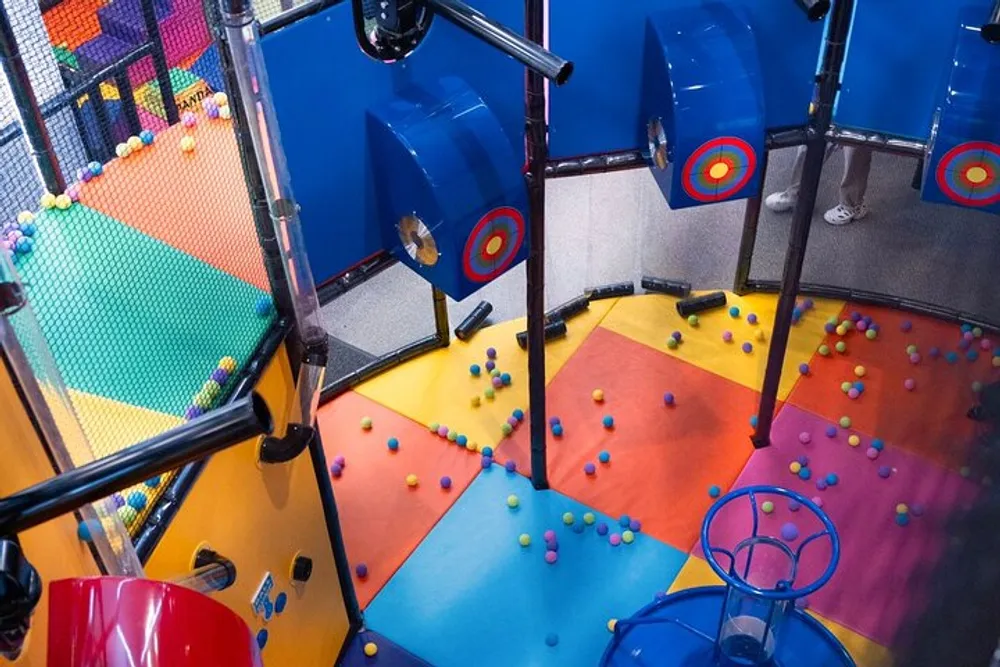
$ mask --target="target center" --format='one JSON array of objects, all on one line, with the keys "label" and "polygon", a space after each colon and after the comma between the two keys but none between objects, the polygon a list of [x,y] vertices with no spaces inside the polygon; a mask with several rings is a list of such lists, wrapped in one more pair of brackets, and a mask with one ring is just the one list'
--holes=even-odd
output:
[{"label": "target center", "polygon": [[967,170],[966,176],[969,181],[974,184],[980,184],[986,181],[988,177],[988,172],[982,166],[974,166]]},{"label": "target center", "polygon": [[726,176],[730,172],[728,165],[721,161],[712,165],[709,170],[710,177],[716,180],[720,180]]},{"label": "target center", "polygon": [[487,242],[486,249],[487,254],[494,255],[499,252],[503,243],[502,239],[498,236],[495,236]]}]

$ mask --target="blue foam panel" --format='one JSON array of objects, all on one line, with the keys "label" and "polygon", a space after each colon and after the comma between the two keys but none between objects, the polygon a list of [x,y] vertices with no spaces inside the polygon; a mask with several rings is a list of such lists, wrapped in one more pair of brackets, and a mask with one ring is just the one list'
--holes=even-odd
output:
[{"label": "blue foam panel", "polygon": [[[935,109],[950,70],[961,13],[967,8],[980,14],[984,23],[994,0],[924,0],[916,12],[910,0],[879,0],[857,3],[834,121],[840,125],[924,141],[928,138]],[[913,76],[901,76],[900,72],[909,72]]]},{"label": "blue foam panel", "polygon": [[[550,87],[550,152],[553,158],[559,158],[646,147],[645,121],[640,119],[640,100],[645,27],[647,16],[662,10],[709,4],[708,0],[646,0],[642,2],[613,2],[609,0],[551,0],[549,21],[550,47],[560,56],[574,61],[576,68],[570,81],[560,88]],[[807,122],[823,28],[822,23],[809,23],[793,0],[727,0],[727,4],[746,12],[756,37],[765,103],[765,126],[769,129],[798,126]]]},{"label": "blue foam panel", "polygon": [[[374,664],[380,667],[431,667],[428,663],[414,656],[402,648],[375,632],[368,630],[363,630],[354,637],[344,653],[338,667],[367,667]],[[364,654],[364,645],[370,642],[375,643],[378,648],[376,656],[370,658]]]},{"label": "blue foam panel", "polygon": [[221,70],[221,62],[217,46],[212,43],[190,67],[190,72],[207,82],[213,91],[225,91],[226,89]]},{"label": "blue foam panel", "polygon": [[[363,53],[356,41],[350,3],[342,2],[263,37],[262,46],[295,195],[301,207],[301,217],[312,268],[318,284],[335,277],[383,248],[377,222],[374,186],[365,129],[367,108],[389,100],[397,90],[452,74],[464,79],[493,110],[513,147],[523,147],[524,99],[523,92],[524,70],[519,64],[444,21],[435,19],[427,36],[412,54],[396,64],[378,63]],[[504,0],[478,0],[472,4],[491,17],[519,30],[524,25],[523,4]]]},{"label": "blue foam panel", "polygon": [[[480,474],[368,607],[366,617],[369,626],[436,666],[509,667],[513,665],[577,666],[597,664],[610,638],[606,624],[612,617],[626,617],[653,599],[654,593],[667,589],[686,560],[686,554],[641,533],[633,544],[613,547],[589,525],[579,535],[561,522],[562,513],[572,512],[578,522],[589,508],[555,491],[534,491],[526,478],[496,465]],[[551,565],[545,563],[543,532],[553,528],[559,539],[558,561]],[[517,510],[509,509],[505,499],[515,493],[521,502]],[[533,540],[528,548],[520,547],[517,536],[527,532]],[[598,521],[606,521],[620,531],[612,519],[594,511]],[[555,647],[545,643],[551,633],[559,638]]]}]

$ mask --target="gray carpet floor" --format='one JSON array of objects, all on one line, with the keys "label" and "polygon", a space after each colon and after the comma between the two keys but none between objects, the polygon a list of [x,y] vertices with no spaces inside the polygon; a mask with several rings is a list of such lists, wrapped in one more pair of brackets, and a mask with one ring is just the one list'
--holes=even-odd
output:
[{"label": "gray carpet floor", "polygon": [[[875,156],[867,199],[873,212],[864,220],[841,228],[825,224],[821,214],[836,204],[843,159],[837,152],[827,164],[817,202],[804,272],[805,281],[869,290],[955,308],[1000,322],[1000,299],[993,287],[1000,255],[1000,220],[993,216],[957,208],[923,203],[910,185],[916,161],[889,155]],[[546,304],[550,307],[576,296],[587,286],[639,278],[645,274],[688,280],[697,288],[732,288],[742,223],[743,201],[675,211],[669,209],[647,170],[634,171],[560,179],[548,182],[546,233]],[[434,330],[430,287],[406,267],[399,264],[323,307],[329,334],[372,356],[383,354]],[[521,265],[460,303],[448,303],[453,328],[482,298],[493,303],[495,322],[525,314],[525,270]],[[751,274],[753,278],[780,279],[791,216],[763,211]],[[795,149],[772,152],[766,189],[767,193],[787,186]]]}]

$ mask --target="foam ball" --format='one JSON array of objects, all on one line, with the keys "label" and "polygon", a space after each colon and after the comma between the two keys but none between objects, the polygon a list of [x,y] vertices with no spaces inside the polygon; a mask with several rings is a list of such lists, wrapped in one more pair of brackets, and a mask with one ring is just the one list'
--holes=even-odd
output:
[{"label": "foam ball", "polygon": [[867,330],[868,326],[868,324],[863,320],[859,322],[858,322],[856,326],[857,326],[857,330],[863,332]]},{"label": "foam ball", "polygon": [[876,450],[881,451],[884,449],[884,441],[878,438],[874,438],[871,442],[871,447],[875,448]]},{"label": "foam ball", "polygon": [[641,532],[641,522],[637,519],[633,518],[629,524],[629,529],[635,533]]},{"label": "foam ball", "polygon": [[851,383],[847,381],[841,383],[841,389],[844,394],[848,393],[852,387]]},{"label": "foam ball", "polygon": [[488,446],[484,446],[482,449],[482,453],[484,456],[491,457],[493,456],[493,451],[492,447]]},{"label": "foam ball", "polygon": [[605,415],[602,419],[602,423],[605,429],[610,429],[614,427],[614,418],[610,415]]},{"label": "foam ball", "polygon": [[492,360],[488,360],[485,364],[485,369],[489,372],[490,372],[495,369],[495,362]]},{"label": "foam ball", "polygon": [[559,437],[563,435],[564,430],[562,424],[555,424],[552,428],[552,432],[555,437]]},{"label": "foam ball", "polygon": [[498,389],[502,387],[503,383],[501,377],[497,376],[493,377],[491,381],[494,388]]},{"label": "foam ball", "polygon": [[860,395],[860,393],[856,388],[852,387],[848,390],[847,394],[850,399],[857,399]]},{"label": "foam ball", "polygon": [[596,518],[594,514],[590,512],[586,512],[583,516],[583,522],[587,525],[591,525],[595,523]]},{"label": "foam ball", "polygon": [[504,465],[505,470],[509,473],[513,473],[516,472],[516,462],[512,460],[507,460]]},{"label": "foam ball", "polygon": [[854,368],[854,374],[860,378],[865,376],[867,372],[865,366],[859,365]]},{"label": "foam ball", "polygon": [[771,514],[774,510],[774,503],[771,501],[764,501],[761,505],[761,510],[766,514]]},{"label": "foam ball", "polygon": [[794,474],[798,474],[802,468],[801,464],[797,461],[792,461],[789,465],[789,471]]},{"label": "foam ball", "polygon": [[920,517],[925,513],[925,509],[922,504],[914,503],[910,508],[910,514],[914,516]]},{"label": "foam ball", "polygon": [[842,416],[839,421],[840,427],[846,429],[851,427],[852,421],[849,416]]},{"label": "foam ball", "polygon": [[125,525],[126,527],[130,527],[138,518],[138,513],[132,506],[125,506],[118,508],[117,512],[120,519]]},{"label": "foam ball", "polygon": [[848,328],[842,324],[838,326],[837,326],[835,330],[836,334],[840,336],[845,336],[848,332]]},{"label": "foam ball", "polygon": [[950,364],[954,364],[958,361],[958,357],[957,353],[953,351],[949,351],[945,356],[946,362]]},{"label": "foam ball", "polygon": [[375,657],[378,651],[378,646],[373,642],[368,642],[364,645],[363,649],[365,656],[370,657]]},{"label": "foam ball", "polygon": [[680,331],[676,330],[671,333],[671,338],[677,342],[679,344],[682,340],[682,334]]},{"label": "foam ball", "polygon": [[56,207],[60,210],[67,210],[72,205],[73,201],[69,195],[64,193],[56,196],[55,203]]},{"label": "foam ball", "polygon": [[147,497],[142,491],[132,491],[127,498],[127,504],[138,512],[140,512],[145,509],[148,501]]},{"label": "foam ball", "polygon": [[822,356],[830,356],[830,350],[829,345],[823,344],[818,347],[817,352]]},{"label": "foam ball", "polygon": [[142,149],[145,145],[142,141],[138,136],[130,136],[126,143],[130,152],[136,152]]},{"label": "foam ball", "polygon": [[335,462],[330,466],[330,470],[331,474],[334,478],[341,478],[343,470],[343,466]]},{"label": "foam ball", "polygon": [[184,127],[189,128],[194,127],[197,122],[197,118],[193,112],[187,111],[182,114],[181,118],[181,122]]},{"label": "foam ball", "polygon": [[828,322],[824,325],[824,331],[828,334],[833,334],[836,330],[836,326],[834,323]]},{"label": "foam ball", "polygon": [[966,353],[966,357],[968,361],[973,362],[978,359],[979,355],[978,351],[974,350],[970,350]]},{"label": "foam ball", "polygon": [[699,319],[697,315],[693,314],[687,317],[687,323],[693,327],[697,327],[699,323]]},{"label": "foam ball", "polygon": [[373,423],[370,417],[364,416],[360,421],[361,428],[364,430],[371,430]]},{"label": "foam ball", "polygon": [[980,348],[985,351],[991,350],[992,346],[992,342],[988,339],[983,338],[980,342]]},{"label": "foam ball", "polygon": [[971,343],[971,337],[969,338],[964,338],[959,341],[958,346],[961,350],[966,350],[970,347]]},{"label": "foam ball", "polygon": [[801,375],[808,375],[810,371],[810,366],[806,363],[801,363],[799,366],[799,371]]},{"label": "foam ball", "polygon": [[752,428],[756,428],[758,424],[758,416],[756,415],[752,415],[749,420],[749,423]]},{"label": "foam ball", "polygon": [[801,508],[801,504],[797,501],[793,500],[789,500],[788,507],[789,511],[793,512],[797,512]]},{"label": "foam ball", "polygon": [[608,525],[604,522],[599,522],[596,526],[596,531],[598,535],[603,536],[607,534],[609,530]]},{"label": "foam ball", "polygon": [[618,533],[612,533],[609,537],[609,543],[613,546],[617,546],[621,543],[622,539]]},{"label": "foam ball", "polygon": [[848,444],[853,447],[859,446],[861,442],[860,437],[854,434],[853,434],[848,437]]},{"label": "foam ball", "polygon": [[363,563],[356,564],[355,570],[356,576],[361,579],[367,578],[369,571],[367,565]]},{"label": "foam ball", "polygon": [[832,425],[828,425],[826,429],[825,433],[828,438],[836,437],[837,433],[836,427]]},{"label": "foam ball", "polygon": [[500,378],[503,385],[507,386],[511,385],[512,381],[512,376],[508,373],[501,373]]},{"label": "foam ball", "polygon": [[510,423],[506,423],[506,422],[501,425],[501,431],[504,436],[509,436],[513,432],[513,428]]},{"label": "foam ball", "polygon": [[909,507],[904,503],[898,503],[895,508],[896,514],[905,514],[909,512]]},{"label": "foam ball", "polygon": [[665,405],[672,406],[675,404],[675,396],[670,392],[665,392],[663,399]]},{"label": "foam ball", "polygon": [[192,405],[187,407],[185,411],[184,418],[189,421],[198,417],[204,414],[204,410],[200,406]]},{"label": "foam ball", "polygon": [[865,331],[865,335],[868,340],[875,340],[877,337],[877,329],[869,328]]},{"label": "foam ball", "polygon": [[559,636],[555,633],[548,633],[545,638],[545,644],[550,647],[555,647],[559,642]]},{"label": "foam ball", "polygon": [[909,524],[910,518],[908,514],[896,514],[895,519],[895,523],[900,526],[905,526]]},{"label": "foam ball", "polygon": [[228,105],[228,97],[226,93],[221,91],[213,94],[212,99],[214,103],[218,106],[224,106]]},{"label": "foam ball", "polygon": [[815,496],[810,499],[816,506],[822,508],[824,503],[823,502],[822,498]]},{"label": "foam ball", "polygon": [[617,624],[617,619],[612,618],[607,622],[606,626],[609,632],[614,632]]},{"label": "foam ball", "polygon": [[439,481],[441,488],[446,490],[450,489],[452,485],[452,479],[448,476],[442,476]]},{"label": "foam ball", "polygon": [[711,485],[708,490],[708,493],[711,498],[718,498],[721,493],[721,488],[717,485]]},{"label": "foam ball", "polygon": [[733,335],[731,331],[724,331],[722,335],[722,338],[724,342],[732,342],[733,338]]},{"label": "foam ball", "polygon": [[803,431],[799,434],[798,438],[801,444],[807,444],[811,442],[811,433]]},{"label": "foam ball", "polygon": [[390,437],[387,441],[387,445],[389,450],[393,451],[397,451],[399,447],[399,440],[395,437]]},{"label": "foam ball", "polygon": [[870,460],[874,460],[878,458],[879,454],[879,450],[878,450],[873,447],[869,447],[866,451],[866,455]]},{"label": "foam ball", "polygon": [[758,319],[757,315],[753,313],[749,313],[746,318],[747,322],[752,325],[756,325],[758,321]]},{"label": "foam ball", "polygon": [[520,546],[525,547],[529,546],[531,543],[531,539],[530,535],[526,533],[522,533],[518,539]]},{"label": "foam ball", "polygon": [[802,467],[798,473],[799,478],[805,481],[810,479],[812,474],[810,469],[806,467]]},{"label": "foam ball", "polygon": [[592,399],[596,402],[604,402],[604,394],[603,390],[599,389],[595,389],[592,393]]},{"label": "foam ball", "polygon": [[443,438],[447,437],[450,430],[447,426],[443,425],[439,425],[436,430],[438,436]]},{"label": "foam ball", "polygon": [[744,342],[741,347],[741,348],[743,352],[748,354],[752,352],[753,348],[752,344],[749,342]]},{"label": "foam ball", "polygon": [[123,142],[116,145],[115,150],[116,156],[122,159],[126,158],[132,153],[131,149],[127,143]]},{"label": "foam ball", "polygon": [[606,464],[611,460],[611,456],[608,451],[604,450],[598,454],[598,460],[602,463]]},{"label": "foam ball", "polygon": [[194,151],[196,143],[194,137],[190,136],[184,136],[180,141],[179,145],[182,152],[189,153]]},{"label": "foam ball", "polygon": [[635,537],[634,533],[630,530],[624,530],[621,535],[621,540],[626,544],[630,544],[634,541]]},{"label": "foam ball", "polygon": [[678,346],[678,342],[676,339],[672,338],[668,338],[666,344],[669,350],[670,349],[676,349]]},{"label": "foam ball", "polygon": [[411,473],[407,475],[405,479],[407,486],[412,488],[418,486],[419,481],[417,475]]},{"label": "foam ball", "polygon": [[567,512],[562,515],[562,519],[563,523],[567,525],[571,525],[574,521],[574,516],[571,512]]},{"label": "foam ball", "polygon": [[918,364],[921,360],[919,353],[914,353],[909,355],[909,360],[911,364]]},{"label": "foam ball", "polygon": [[912,378],[908,378],[904,380],[904,388],[908,391],[913,391],[916,386],[916,381]]},{"label": "foam ball", "polygon": [[490,400],[494,399],[495,395],[495,391],[493,387],[487,387],[484,391],[484,396],[489,400]]},{"label": "foam ball", "polygon": [[795,524],[789,522],[782,525],[781,530],[780,529],[781,538],[787,542],[791,542],[799,538],[799,530]]},{"label": "foam ball", "polygon": [[880,466],[878,470],[878,476],[884,479],[890,477],[891,473],[891,469],[887,466]]},{"label": "foam ball", "polygon": [[835,349],[837,352],[842,354],[846,352],[847,348],[845,341],[838,341],[835,345]]},{"label": "foam ball", "polygon": [[556,540],[556,534],[554,530],[550,529],[544,531],[543,536],[544,541],[549,542]]},{"label": "foam ball", "polygon": [[586,475],[591,476],[596,473],[596,466],[592,462],[588,462],[584,465],[583,469]]}]

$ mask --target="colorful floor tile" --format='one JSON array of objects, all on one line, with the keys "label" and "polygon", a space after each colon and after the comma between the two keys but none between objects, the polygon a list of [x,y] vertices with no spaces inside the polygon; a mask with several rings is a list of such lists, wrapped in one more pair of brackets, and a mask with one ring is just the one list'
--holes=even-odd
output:
[{"label": "colorful floor tile", "polygon": [[[353,639],[344,653],[340,662],[341,667],[367,667],[374,665],[381,667],[431,667],[428,663],[415,657],[404,649],[375,632],[367,629],[358,633]],[[374,644],[376,648],[376,655],[370,656],[365,654],[365,645]]]},{"label": "colorful floor tile", "polygon": [[[650,601],[655,591],[664,589],[682,566],[686,555],[642,533],[630,545],[613,546],[597,533],[596,523],[577,533],[561,521],[567,511],[577,523],[590,508],[554,491],[534,492],[528,480],[497,465],[479,475],[369,606],[365,616],[370,626],[435,666],[577,666],[596,664],[610,638],[606,625],[610,618],[626,615]],[[546,563],[543,533],[551,528],[558,537],[558,560],[553,564]],[[528,534],[532,540],[528,548],[519,545],[519,535]],[[507,502],[510,495],[518,496],[519,506],[512,510]],[[610,522],[611,518],[595,513],[597,522]]]},{"label": "colorful floor tile", "polygon": [[[676,312],[676,298],[660,295],[643,295],[620,300],[603,321],[602,326],[670,355],[755,390],[761,387],[767,359],[768,344],[777,302],[772,295],[750,295],[741,297],[727,292],[727,306],[699,314],[698,326],[692,326]],[[843,303],[838,301],[816,300],[815,307],[807,312],[792,330],[779,391],[779,399],[786,397],[799,377],[798,364],[809,359],[825,335],[823,326],[828,317],[841,311]],[[674,330],[682,333],[682,341],[676,349],[668,349],[665,342]],[[759,322],[755,326],[748,323],[747,316],[755,314]],[[733,334],[732,342],[724,342],[723,335],[727,330]],[[729,314],[729,307],[739,308],[739,314],[736,318]],[[743,343],[749,343],[753,350],[748,354],[742,350]],[[763,333],[764,341],[758,339],[759,331]]]},{"label": "colorful floor tile", "polygon": [[[707,490],[714,484],[726,490],[736,479],[751,454],[749,417],[757,411],[757,394],[743,386],[717,376],[599,326],[548,386],[548,415],[560,418],[564,435],[548,439],[548,474],[551,487],[613,516],[627,514],[640,520],[644,531],[686,552],[694,544],[702,518],[712,502]],[[500,460],[515,460],[520,470],[530,475],[530,439],[528,426],[522,426],[499,449]],[[592,399],[592,390],[601,388],[605,399],[599,404]],[[614,418],[613,429],[603,428],[602,419],[606,415]],[[674,395],[674,406],[663,403],[666,391]],[[600,451],[610,454],[607,465],[599,460]],[[587,463],[595,466],[594,475],[584,473]]]},{"label": "colorful floor tile", "polygon": [[[857,434],[839,429],[833,438],[826,436],[827,421],[787,404],[774,422],[773,447],[755,452],[736,483],[736,488],[759,484],[779,485],[820,500],[840,534],[841,560],[829,584],[810,597],[810,609],[882,645],[890,645],[907,615],[921,609],[925,576],[934,566],[943,546],[945,524],[951,512],[974,501],[978,486],[903,449],[889,446],[873,461],[866,456],[872,439],[862,433],[859,446],[850,446],[848,437]],[[709,536],[714,545],[731,547],[750,534],[751,513],[747,505],[720,512]],[[791,512],[782,500],[770,515],[762,515],[761,534],[778,535],[785,522],[796,523],[802,540],[818,528],[805,511]],[[804,549],[798,581],[804,583],[816,579],[829,562],[829,542],[824,538]],[[811,478],[807,481],[791,473],[788,465],[799,456],[806,456]],[[911,507],[909,525],[898,526],[895,519],[899,503]],[[837,484],[819,491],[816,482],[832,473],[838,476]],[[880,477],[879,470],[884,467],[889,477]],[[802,444],[806,434],[811,442]]]}]

